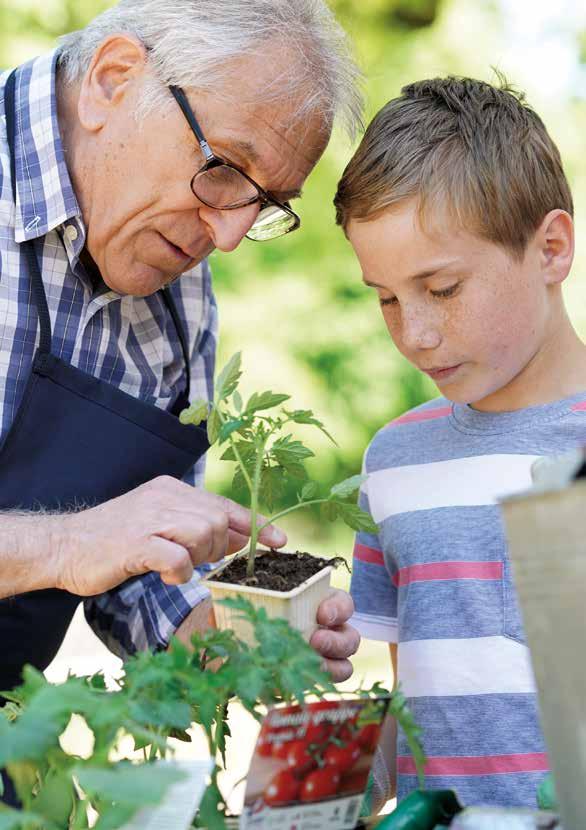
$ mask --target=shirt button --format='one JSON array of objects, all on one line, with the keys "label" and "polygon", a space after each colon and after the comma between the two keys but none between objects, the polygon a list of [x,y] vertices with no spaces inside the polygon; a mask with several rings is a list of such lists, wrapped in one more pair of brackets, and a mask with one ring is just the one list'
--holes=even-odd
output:
[{"label": "shirt button", "polygon": [[65,233],[68,239],[73,242],[73,241],[77,240],[78,236],[78,231],[75,225],[70,225],[65,227]]}]

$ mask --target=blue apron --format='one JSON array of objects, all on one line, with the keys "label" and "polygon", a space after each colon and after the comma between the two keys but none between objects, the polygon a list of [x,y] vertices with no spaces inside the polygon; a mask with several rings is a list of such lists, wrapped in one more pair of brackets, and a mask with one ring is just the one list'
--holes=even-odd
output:
[{"label": "blue apron", "polygon": [[[169,475],[181,480],[208,448],[205,426],[196,428],[181,425],[177,416],[189,399],[190,373],[187,343],[171,293],[164,288],[162,295],[177,331],[185,361],[186,387],[171,411],[165,411],[139,400],[59,359],[51,351],[52,332],[46,297],[35,248],[41,251],[42,240],[22,242],[28,266],[40,329],[40,339],[23,398],[10,430],[0,448],[0,510],[12,509],[65,511],[80,504],[92,506],[119,496],[160,475]],[[19,683],[23,665],[28,662],[42,671],[48,666],[60,646],[80,597],[60,589],[36,591],[0,601],[0,690],[8,690]],[[15,107],[14,92],[16,69],[6,83],[5,96],[7,131],[11,157],[13,195],[16,201],[15,178]]]}]

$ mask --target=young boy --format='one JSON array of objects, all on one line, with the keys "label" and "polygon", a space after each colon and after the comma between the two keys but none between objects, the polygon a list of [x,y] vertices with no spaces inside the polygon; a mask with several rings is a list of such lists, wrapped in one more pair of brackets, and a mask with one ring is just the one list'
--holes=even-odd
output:
[{"label": "young boy", "polygon": [[[366,452],[362,503],[380,527],[378,535],[358,534],[351,591],[357,608],[354,623],[365,637],[389,642],[397,676],[424,734],[428,787],[456,789],[464,804],[535,806],[536,789],[548,768],[528,650],[525,644],[497,497],[531,486],[531,465],[541,456],[562,453],[586,442],[586,350],[567,317],[561,290],[573,259],[572,199],[557,149],[537,115],[511,90],[468,79],[425,80],[406,87],[375,118],[344,173],[336,197],[337,218],[357,254],[365,283],[376,292],[392,339],[404,357],[434,380],[443,396],[407,413],[378,432]],[[399,800],[418,785],[405,739],[399,734],[396,751],[397,793]]]}]

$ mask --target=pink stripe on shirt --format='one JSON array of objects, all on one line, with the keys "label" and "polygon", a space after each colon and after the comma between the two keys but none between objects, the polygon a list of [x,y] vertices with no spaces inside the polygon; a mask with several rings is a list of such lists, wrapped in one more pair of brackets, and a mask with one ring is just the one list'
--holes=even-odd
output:
[{"label": "pink stripe on shirt", "polygon": [[503,580],[503,563],[496,561],[489,562],[477,561],[466,562],[456,561],[454,562],[443,562],[418,564],[400,569],[393,577],[393,582],[396,586],[401,587],[414,582],[420,582],[463,579],[490,580]]},{"label": "pink stripe on shirt", "polygon": [[586,401],[583,401],[573,405],[571,408],[572,411],[582,411],[586,410]]},{"label": "pink stripe on shirt", "polygon": [[427,409],[408,413],[392,421],[385,426],[394,426],[431,420],[451,415],[452,410],[452,406],[446,406],[444,407],[438,407],[434,409]]},{"label": "pink stripe on shirt", "polygon": [[367,563],[384,566],[384,559],[382,551],[356,542],[354,549],[354,558]]},{"label": "pink stripe on shirt", "polygon": [[[425,767],[425,774],[429,776],[476,776],[500,774],[545,772],[550,771],[546,753],[529,753],[527,754],[493,755],[489,756],[435,757],[428,758]],[[415,765],[411,756],[398,756],[397,761],[397,770],[400,774],[415,775],[416,771]]]}]

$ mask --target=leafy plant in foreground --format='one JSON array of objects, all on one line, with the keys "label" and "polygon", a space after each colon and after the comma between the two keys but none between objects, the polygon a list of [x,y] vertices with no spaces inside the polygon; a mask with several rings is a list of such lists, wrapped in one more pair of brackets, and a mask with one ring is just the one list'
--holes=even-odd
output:
[{"label": "leafy plant in foreground", "polygon": [[[199,811],[198,823],[212,830],[225,830],[224,804],[217,777],[225,762],[226,742],[230,735],[227,721],[230,702],[239,701],[257,720],[261,718],[265,707],[281,701],[303,703],[307,695],[320,696],[336,690],[321,668],[321,657],[283,620],[268,618],[264,610],[255,610],[245,599],[226,600],[253,624],[257,644],[253,648],[236,638],[232,631],[210,631],[193,637],[193,651],[175,640],[168,651],[138,654],[125,664],[125,674],[114,691],[107,691],[102,675],[82,679],[70,677],[61,685],[50,685],[41,673],[30,667],[25,668],[23,685],[5,696],[12,700],[0,713],[0,764],[12,778],[23,809],[15,810],[0,804],[0,830],[87,830],[89,826],[88,806],[99,814],[95,830],[114,830],[123,826],[141,806],[159,803],[168,787],[181,777],[176,769],[152,765],[153,761],[173,756],[167,739],[191,740],[186,730],[195,722],[204,730],[212,757],[218,760]],[[68,753],[59,740],[74,714],[81,717],[93,735],[94,743],[90,757],[84,759]],[[141,762],[119,761],[122,738],[133,738],[134,749],[142,752]],[[414,727],[402,700],[395,710],[406,731]],[[379,685],[359,692],[363,697],[386,693]],[[416,764],[423,757],[415,734]],[[205,668],[213,660],[214,671]]]},{"label": "leafy plant in foreground", "polygon": [[[356,475],[334,485],[326,496],[320,498],[318,484],[308,478],[304,462],[315,454],[287,430],[292,425],[307,425],[315,427],[333,441],[332,437],[311,410],[289,410],[280,406],[290,399],[290,395],[271,392],[254,393],[245,404],[238,390],[238,385],[241,375],[241,353],[237,353],[229,361],[217,378],[213,402],[196,401],[180,414],[182,424],[200,425],[206,418],[209,443],[228,444],[221,459],[237,464],[232,487],[237,491],[246,488],[250,497],[251,522],[252,530],[248,552],[247,577],[253,577],[258,536],[266,526],[296,510],[312,505],[322,505],[324,514],[329,520],[341,519],[354,530],[376,533],[378,528],[369,515],[348,499],[356,493],[366,476]],[[270,513],[285,494],[287,478],[298,482],[297,503],[275,513],[264,523],[257,527],[257,517],[262,504]],[[276,414],[266,414],[277,407],[281,407]]]}]

